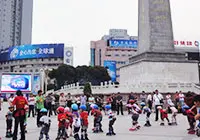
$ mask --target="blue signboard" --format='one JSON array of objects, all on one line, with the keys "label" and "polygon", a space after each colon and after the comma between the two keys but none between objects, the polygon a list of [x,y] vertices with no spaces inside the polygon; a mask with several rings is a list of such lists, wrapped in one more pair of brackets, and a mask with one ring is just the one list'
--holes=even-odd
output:
[{"label": "blue signboard", "polygon": [[57,57],[63,57],[64,45],[65,44],[39,44],[35,45],[27,45],[17,46],[9,48],[8,57],[9,60],[27,59],[40,58]]},{"label": "blue signboard", "polygon": [[33,78],[33,88],[32,93],[36,95],[37,94],[40,89],[41,91],[41,86],[40,75],[34,75]]},{"label": "blue signboard", "polygon": [[138,41],[136,40],[109,40],[109,46],[119,48],[137,48],[138,44]]},{"label": "blue signboard", "polygon": [[104,66],[107,70],[111,78],[112,82],[115,82],[116,80],[116,61],[104,61]]}]

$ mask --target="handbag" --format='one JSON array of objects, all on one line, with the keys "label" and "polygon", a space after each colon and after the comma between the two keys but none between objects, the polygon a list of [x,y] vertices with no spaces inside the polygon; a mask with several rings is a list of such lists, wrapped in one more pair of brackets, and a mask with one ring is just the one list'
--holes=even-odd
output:
[{"label": "handbag", "polygon": [[164,103],[163,99],[161,99],[157,96],[159,95],[156,95],[162,105]]}]

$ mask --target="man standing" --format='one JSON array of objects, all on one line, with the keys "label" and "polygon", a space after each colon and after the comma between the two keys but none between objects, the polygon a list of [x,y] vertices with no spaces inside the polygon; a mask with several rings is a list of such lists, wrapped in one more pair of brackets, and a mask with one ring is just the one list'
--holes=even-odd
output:
[{"label": "man standing", "polygon": [[43,107],[44,109],[44,98],[42,94],[42,90],[40,90],[39,89],[38,94],[36,97],[36,102],[37,116],[37,126],[40,127],[41,125],[39,120],[40,120],[41,115],[40,111]]},{"label": "man standing", "polygon": [[119,91],[116,98],[117,108],[117,115],[119,115],[119,110],[121,110],[121,115],[123,115],[123,108],[122,95],[121,97],[120,93]]},{"label": "man standing", "polygon": [[80,98],[81,104],[82,105],[86,105],[87,98],[83,93]]},{"label": "man standing", "polygon": [[[155,106],[156,116],[155,121],[158,121],[158,115],[159,111],[157,107],[160,106],[164,105],[163,104],[163,96],[157,91],[159,90],[155,90],[155,94],[153,96],[153,101]],[[161,119],[162,119],[162,118],[161,117]]]},{"label": "man standing", "polygon": [[17,96],[14,99],[12,103],[12,106],[16,106],[16,110],[14,111],[13,115],[15,119],[14,131],[13,136],[13,140],[17,140],[18,129],[18,125],[20,124],[21,134],[21,139],[19,140],[25,140],[25,132],[24,128],[25,114],[25,108],[24,110],[25,105],[28,105],[28,102],[27,101],[20,90],[19,89],[16,93]]}]

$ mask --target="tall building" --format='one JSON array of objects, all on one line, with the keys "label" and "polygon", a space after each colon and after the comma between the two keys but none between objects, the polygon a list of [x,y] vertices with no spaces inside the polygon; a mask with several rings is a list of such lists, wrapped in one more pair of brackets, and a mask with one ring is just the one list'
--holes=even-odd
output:
[{"label": "tall building", "polygon": [[135,54],[136,54],[137,46],[137,37],[135,36],[129,36],[127,32],[127,30],[121,29],[110,29],[109,31],[109,35],[104,35],[101,40],[95,41],[91,41],[91,63],[90,61],[91,66],[103,66],[107,68],[113,82],[116,81],[120,82],[119,81],[119,77],[120,77],[119,73],[119,69],[120,67],[126,65],[124,64],[128,64],[129,58]]},{"label": "tall building", "polygon": [[32,16],[33,4],[33,0],[0,0],[0,49],[4,49],[12,46],[16,46],[24,44],[31,44],[32,24]]}]

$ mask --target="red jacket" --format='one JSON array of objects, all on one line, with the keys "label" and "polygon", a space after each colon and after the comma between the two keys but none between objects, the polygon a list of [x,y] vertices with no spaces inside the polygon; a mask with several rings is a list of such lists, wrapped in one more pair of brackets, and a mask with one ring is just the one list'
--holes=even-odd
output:
[{"label": "red jacket", "polygon": [[88,113],[85,111],[84,111],[80,113],[80,116],[82,123],[83,126],[88,126],[89,122],[88,124]]},{"label": "red jacket", "polygon": [[13,101],[12,104],[14,106],[16,106],[16,110],[14,114],[15,117],[24,116],[25,114],[25,108],[24,110],[25,105],[28,105],[28,103],[25,97],[21,96],[16,96]]},{"label": "red jacket", "polygon": [[168,118],[168,114],[166,110],[160,109],[160,114],[161,112],[162,119],[167,118]]},{"label": "red jacket", "polygon": [[65,113],[62,113],[58,114],[58,127],[66,127],[67,123],[66,122],[67,117]]},{"label": "red jacket", "polygon": [[94,117],[97,118],[100,116],[102,116],[102,114],[100,110],[94,109],[93,112]]}]

